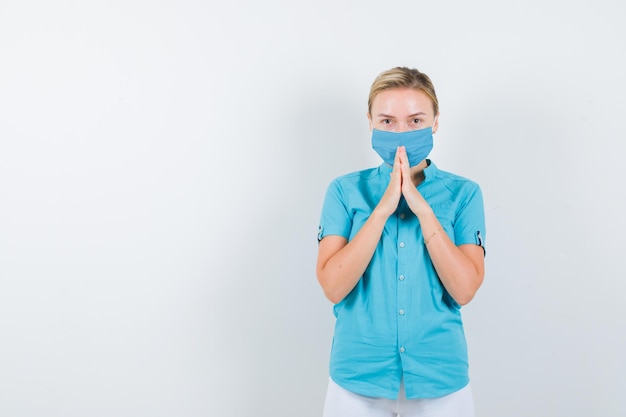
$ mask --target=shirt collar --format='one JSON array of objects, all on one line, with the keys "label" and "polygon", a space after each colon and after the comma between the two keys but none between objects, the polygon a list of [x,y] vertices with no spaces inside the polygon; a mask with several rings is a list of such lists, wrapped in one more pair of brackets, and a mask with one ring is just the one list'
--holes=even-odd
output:
[{"label": "shirt collar", "polygon": [[[429,165],[424,169],[425,178],[424,182],[428,181],[433,178],[436,177],[439,170],[435,164],[430,159],[426,159]],[[388,164],[384,162],[378,167],[379,173],[389,175],[392,171],[392,166],[388,165]]]},{"label": "shirt collar", "polygon": [[435,177],[436,177],[439,171],[439,170],[435,164],[429,159],[427,159],[428,165],[424,170],[425,178],[424,182],[431,180]]}]

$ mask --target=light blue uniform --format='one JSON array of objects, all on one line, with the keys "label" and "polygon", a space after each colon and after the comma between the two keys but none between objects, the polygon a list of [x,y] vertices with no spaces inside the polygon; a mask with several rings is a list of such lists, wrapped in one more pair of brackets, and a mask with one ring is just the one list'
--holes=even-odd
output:
[{"label": "light blue uniform", "polygon": [[[424,243],[418,220],[402,198],[398,208],[388,220],[369,266],[353,290],[340,302],[334,306],[336,324],[330,360],[330,377],[341,387],[361,395],[394,399],[398,397],[401,380],[403,378],[407,398],[431,398],[446,395],[465,387],[469,383],[467,349],[459,305],[449,295],[438,278]],[[483,245],[485,227],[482,194],[477,184],[465,178],[440,170],[429,160],[424,180],[417,188],[431,206],[445,231],[456,245],[469,244]],[[380,200],[389,183],[391,167],[384,164],[378,167],[345,175],[334,180],[328,188],[322,212],[318,239],[331,235],[338,235],[350,240],[356,235]]]}]

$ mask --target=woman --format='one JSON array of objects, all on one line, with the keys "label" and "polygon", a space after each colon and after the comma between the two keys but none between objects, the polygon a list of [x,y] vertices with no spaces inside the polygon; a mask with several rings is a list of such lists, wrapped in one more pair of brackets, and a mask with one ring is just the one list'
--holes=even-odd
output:
[{"label": "woman", "polygon": [[324,202],[319,230],[318,280],[327,298],[335,304],[336,324],[330,363],[330,378],[324,411],[324,417],[377,416],[474,416],[474,408],[468,374],[467,348],[459,308],[471,300],[482,283],[484,274],[484,212],[481,192],[477,183],[439,169],[427,157],[432,148],[432,135],[438,130],[439,110],[435,90],[429,77],[415,69],[397,67],[379,74],[371,86],[367,115],[372,133],[372,146],[385,162],[378,167],[341,176],[330,184]]}]

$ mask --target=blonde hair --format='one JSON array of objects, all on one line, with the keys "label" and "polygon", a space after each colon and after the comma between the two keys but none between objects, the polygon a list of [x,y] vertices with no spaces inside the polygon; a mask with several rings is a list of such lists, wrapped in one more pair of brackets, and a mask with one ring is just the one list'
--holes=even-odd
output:
[{"label": "blonde hair", "polygon": [[439,108],[438,101],[433,84],[429,77],[425,74],[415,69],[404,67],[396,67],[378,74],[371,87],[368,102],[368,111],[371,115],[371,109],[373,101],[378,94],[384,91],[397,88],[410,88],[422,91],[429,97],[432,103],[435,117],[439,112]]}]

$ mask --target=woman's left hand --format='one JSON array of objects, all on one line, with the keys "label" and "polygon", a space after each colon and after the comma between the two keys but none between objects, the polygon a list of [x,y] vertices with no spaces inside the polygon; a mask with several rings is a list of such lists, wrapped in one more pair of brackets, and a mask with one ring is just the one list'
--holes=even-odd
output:
[{"label": "woman's left hand", "polygon": [[401,172],[401,191],[409,207],[417,217],[421,215],[432,211],[430,206],[418,190],[411,177],[410,165],[405,147],[403,146],[398,149]]},{"label": "woman's left hand", "polygon": [[417,189],[412,180],[409,162],[405,148],[398,149],[401,175],[401,191],[410,209],[418,218],[424,243],[440,280],[448,292],[459,305],[464,305],[470,302],[481,284],[484,276],[484,253],[482,247],[472,244],[465,244],[457,246],[451,241],[428,203]]}]

